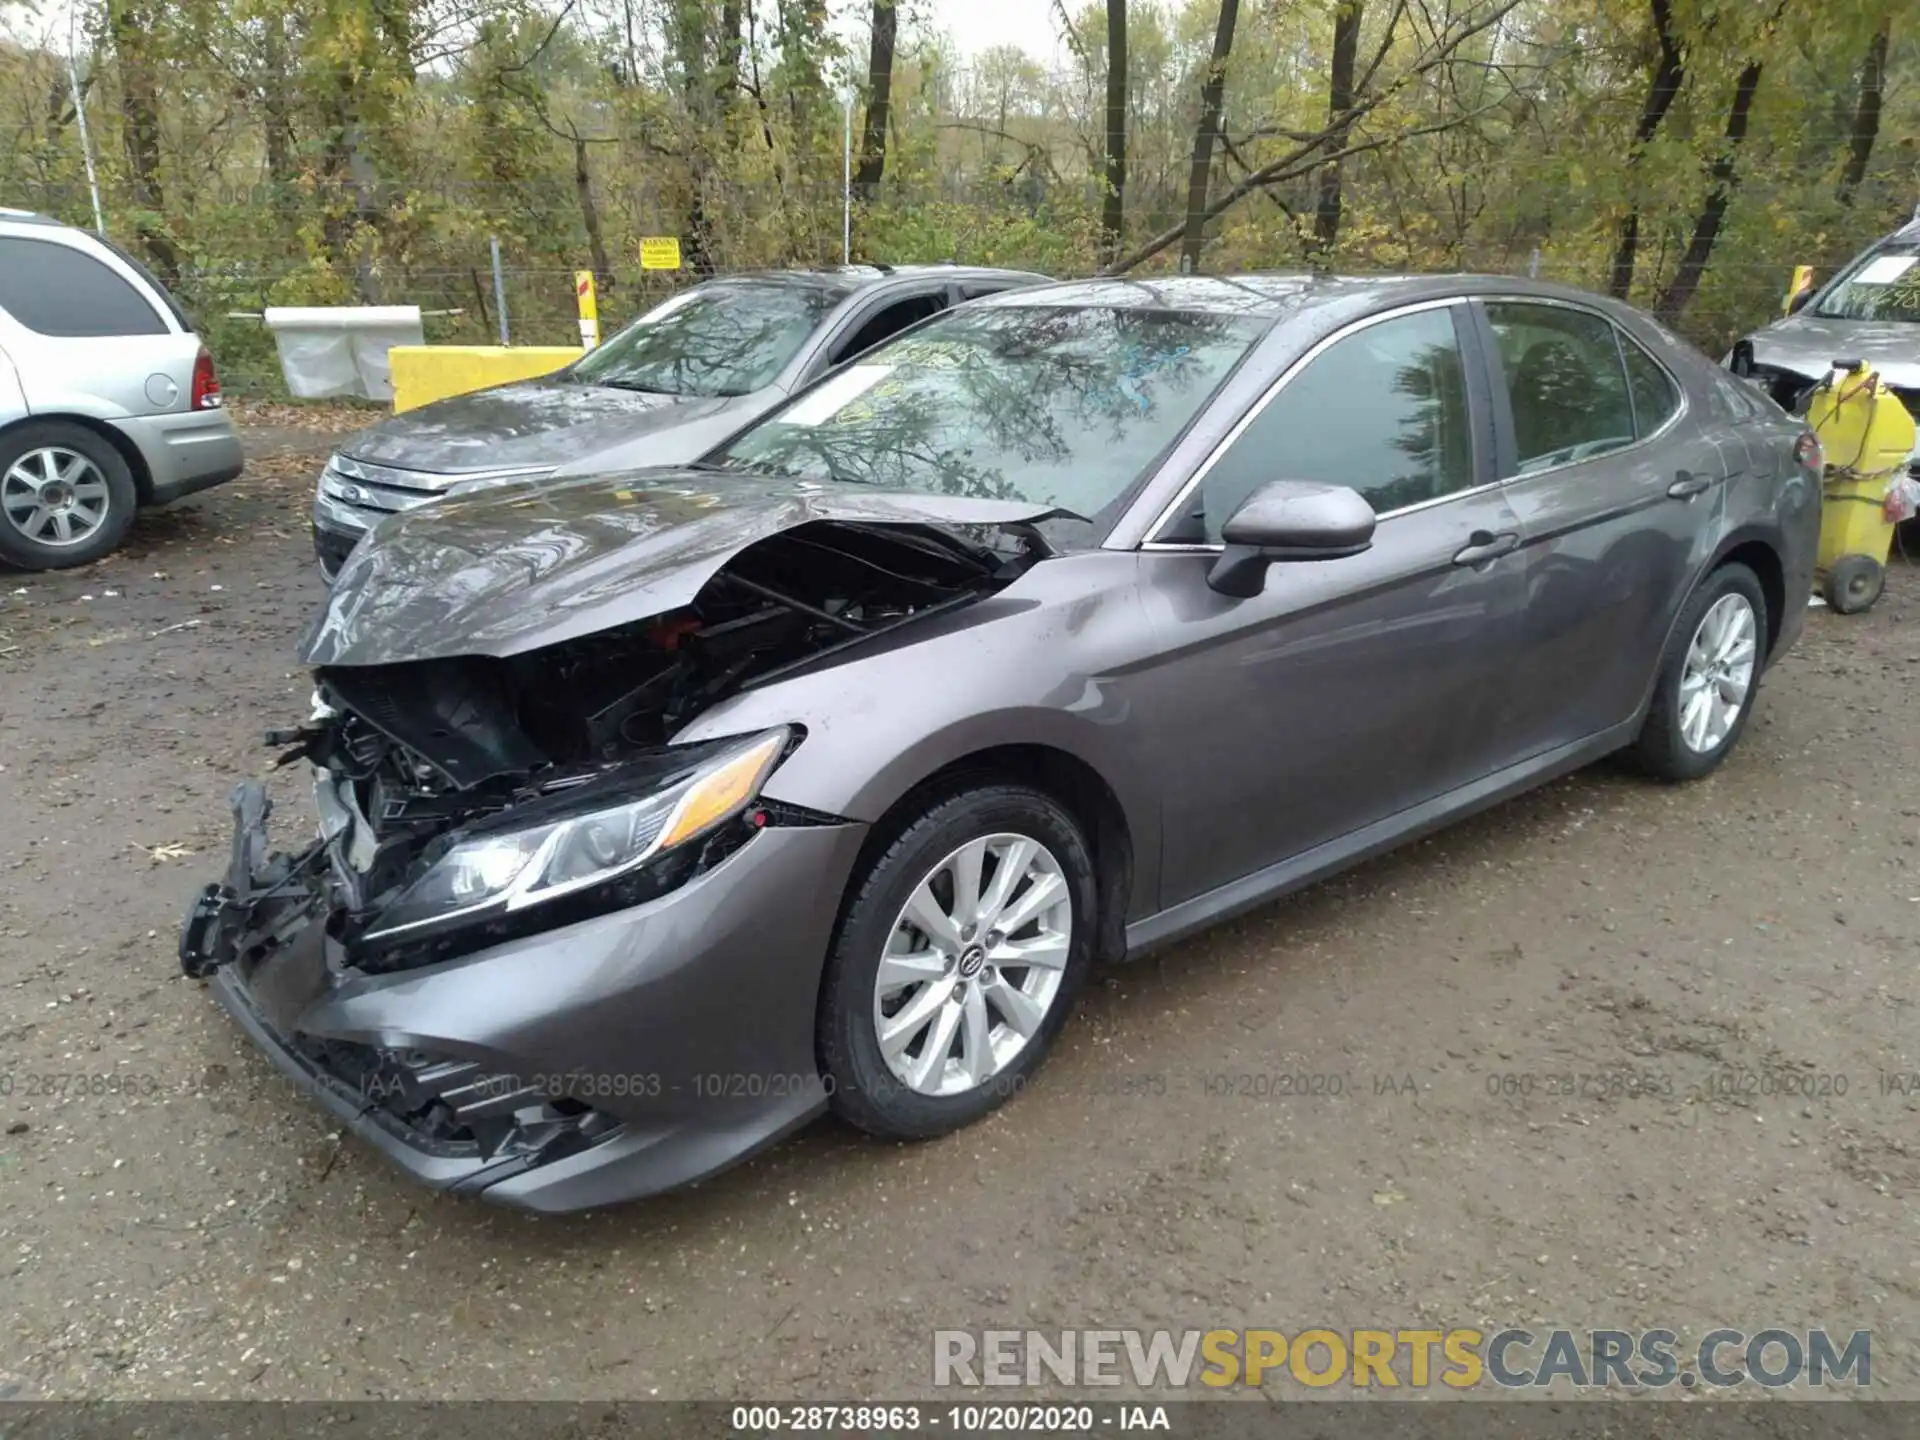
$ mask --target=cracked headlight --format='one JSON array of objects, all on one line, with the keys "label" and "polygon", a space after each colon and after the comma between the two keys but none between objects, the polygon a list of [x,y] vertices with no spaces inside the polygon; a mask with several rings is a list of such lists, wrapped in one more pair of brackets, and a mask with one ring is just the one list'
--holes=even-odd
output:
[{"label": "cracked headlight", "polygon": [[474,836],[457,843],[383,912],[365,938],[371,940],[486,911],[512,912],[613,879],[680,845],[703,836],[750,804],[787,746],[792,732],[782,727],[751,738],[716,755],[668,787],[650,795],[515,830]]}]

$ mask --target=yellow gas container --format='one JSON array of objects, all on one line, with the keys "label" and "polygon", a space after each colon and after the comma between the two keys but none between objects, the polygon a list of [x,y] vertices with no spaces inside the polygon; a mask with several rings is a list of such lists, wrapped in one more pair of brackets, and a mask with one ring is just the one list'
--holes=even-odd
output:
[{"label": "yellow gas container", "polygon": [[1915,420],[1872,368],[1862,361],[1840,361],[1811,394],[1806,420],[1822,444],[1825,465],[1822,523],[1817,564],[1823,595],[1830,607],[1841,613],[1857,613],[1870,607],[1883,592],[1887,559],[1896,521],[1889,499],[1891,486],[1903,475],[1916,444]]}]

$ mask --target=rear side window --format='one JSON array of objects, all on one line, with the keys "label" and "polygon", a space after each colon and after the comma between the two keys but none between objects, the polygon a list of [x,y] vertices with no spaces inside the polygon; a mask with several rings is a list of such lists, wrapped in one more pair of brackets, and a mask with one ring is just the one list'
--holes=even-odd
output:
[{"label": "rear side window", "polygon": [[66,245],[16,237],[0,237],[0,306],[25,328],[50,337],[118,337],[169,333],[157,310],[130,284],[98,260]]},{"label": "rear side window", "polygon": [[192,332],[198,328],[160,279],[142,261],[106,236],[94,235],[95,241],[103,246],[144,281],[152,292],[159,297],[182,330]]},{"label": "rear side window", "polygon": [[1524,302],[1488,302],[1486,311],[1501,359],[1512,412],[1518,474],[1526,474],[1592,458],[1635,442],[1634,408],[1613,324],[1602,316],[1570,308]]},{"label": "rear side window", "polygon": [[1644,439],[1655,433],[1678,412],[1681,395],[1668,373],[1630,337],[1621,332],[1620,343],[1624,358],[1638,437]]},{"label": "rear side window", "polygon": [[907,298],[886,307],[867,319],[855,333],[835,348],[830,364],[837,364],[860,354],[918,322],[940,312],[947,304],[943,295],[930,294]]}]

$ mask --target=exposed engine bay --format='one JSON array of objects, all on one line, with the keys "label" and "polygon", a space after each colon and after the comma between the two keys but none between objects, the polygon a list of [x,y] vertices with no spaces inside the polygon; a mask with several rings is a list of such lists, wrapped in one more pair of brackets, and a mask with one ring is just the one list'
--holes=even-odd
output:
[{"label": "exposed engine bay", "polygon": [[[804,737],[795,729],[740,742],[669,743],[694,717],[740,691],[824,662],[904,625],[970,604],[1004,586],[1050,550],[1029,526],[959,527],[818,520],[758,541],[731,557],[684,607],[601,632],[504,657],[480,655],[316,669],[315,712],[302,728],[269,733],[279,764],[311,764],[322,837],[300,854],[267,853],[265,790],[248,780],[234,791],[235,847],[226,884],[207,886],[181,937],[181,964],[193,976],[241,958],[257,959],[321,916],[353,965],[390,970],[450,957],[509,936],[644,902],[712,866],[768,824],[827,824],[836,820],[756,798],[678,842],[688,805],[772,770]],[[506,866],[539,860],[555,871],[494,904],[484,890]],[[419,920],[421,888],[438,886],[442,912]],[[645,862],[617,868],[622,844]],[[466,894],[486,901],[460,908]]]}]

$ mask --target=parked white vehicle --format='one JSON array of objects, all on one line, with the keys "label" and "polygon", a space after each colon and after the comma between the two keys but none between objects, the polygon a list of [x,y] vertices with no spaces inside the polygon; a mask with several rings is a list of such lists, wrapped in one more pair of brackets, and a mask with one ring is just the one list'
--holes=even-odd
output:
[{"label": "parked white vehicle", "polygon": [[118,545],[139,506],[160,505],[236,477],[243,467],[240,443],[222,402],[212,358],[165,287],[133,258],[99,236],[27,212],[0,209],[0,562],[35,570],[73,566],[97,559]]}]

